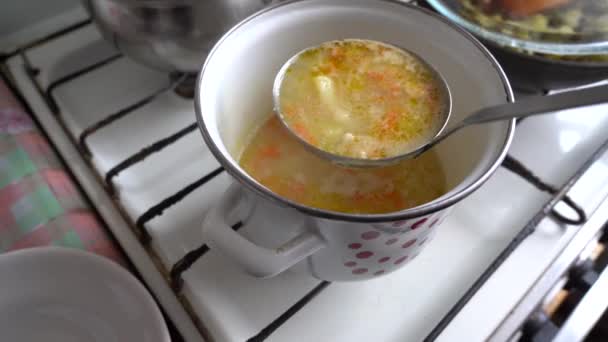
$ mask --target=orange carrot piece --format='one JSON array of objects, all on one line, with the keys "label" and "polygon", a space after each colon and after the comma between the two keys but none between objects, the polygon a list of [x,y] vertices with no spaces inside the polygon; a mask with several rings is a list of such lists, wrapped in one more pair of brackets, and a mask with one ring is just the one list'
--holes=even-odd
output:
[{"label": "orange carrot piece", "polygon": [[305,200],[306,191],[305,193],[306,188],[304,184],[298,181],[292,180],[291,180],[287,182],[286,187],[287,193],[286,195],[287,197],[297,201],[301,201]]},{"label": "orange carrot piece", "polygon": [[329,60],[331,64],[334,68],[338,68],[341,64],[343,64],[345,57],[344,53],[333,50],[329,59]]},{"label": "orange carrot piece", "polygon": [[527,16],[539,13],[540,12],[566,4],[571,0],[498,0],[498,6],[509,14],[516,16]]},{"label": "orange carrot piece", "polygon": [[319,71],[320,70],[322,74],[326,75],[331,73],[331,72],[335,70],[336,69],[332,66],[334,65],[323,65],[319,67]]},{"label": "orange carrot piece", "polygon": [[390,98],[393,99],[397,98],[402,96],[402,90],[403,90],[400,84],[396,82],[394,82],[388,86],[388,93]]},{"label": "orange carrot piece", "polygon": [[289,105],[284,108],[283,109],[283,115],[288,118],[291,119],[295,118],[296,114],[296,111],[294,107]]},{"label": "orange carrot piece", "polygon": [[396,191],[391,191],[393,192],[388,193],[386,197],[396,208],[404,208],[405,206],[405,202],[403,198],[400,193]]},{"label": "orange carrot piece", "polygon": [[297,194],[303,194],[305,191],[305,185],[302,183],[298,181],[290,181],[288,184],[288,186],[289,190]]},{"label": "orange carrot piece", "polygon": [[259,153],[260,159],[277,159],[281,157],[281,153],[280,149],[276,146],[266,146],[262,148],[261,148]]},{"label": "orange carrot piece", "polygon": [[367,74],[368,77],[376,81],[381,82],[385,77],[386,76],[382,73],[373,71],[368,71]]},{"label": "orange carrot piece", "polygon": [[361,192],[357,190],[352,197],[352,200],[358,203],[360,203],[366,200],[366,194],[362,193]]},{"label": "orange carrot piece", "polygon": [[315,139],[305,126],[300,123],[295,123],[293,127],[293,130],[303,139],[309,143],[313,144],[317,143]]},{"label": "orange carrot piece", "polygon": [[386,115],[386,121],[392,126],[394,126],[397,122],[398,118],[398,114],[397,111],[389,111]]},{"label": "orange carrot piece", "polygon": [[397,111],[388,111],[383,118],[380,124],[380,130],[383,134],[387,134],[396,132],[398,123],[398,115]]}]

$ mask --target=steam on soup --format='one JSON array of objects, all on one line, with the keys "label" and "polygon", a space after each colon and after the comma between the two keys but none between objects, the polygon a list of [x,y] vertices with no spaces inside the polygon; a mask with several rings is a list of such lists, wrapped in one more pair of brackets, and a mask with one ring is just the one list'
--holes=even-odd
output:
[{"label": "steam on soup", "polygon": [[400,155],[432,139],[443,124],[443,113],[446,103],[441,82],[431,68],[415,55],[389,45],[367,40],[346,40],[326,43],[301,53],[286,70],[280,85],[279,111],[288,127],[301,138],[324,151],[347,157],[367,159],[377,159]]},{"label": "steam on soup", "polygon": [[445,193],[445,177],[438,157],[432,149],[414,160],[406,160],[394,165],[375,168],[346,168],[332,163],[307,150],[300,142],[287,131],[276,116],[272,115],[255,133],[241,155],[239,163],[248,174],[275,193],[306,206],[347,213],[384,213],[397,211],[417,206],[431,201]]}]

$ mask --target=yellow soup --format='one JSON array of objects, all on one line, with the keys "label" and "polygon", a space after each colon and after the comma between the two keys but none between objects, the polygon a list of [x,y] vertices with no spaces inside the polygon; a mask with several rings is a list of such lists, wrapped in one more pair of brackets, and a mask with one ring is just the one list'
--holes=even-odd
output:
[{"label": "yellow soup", "polygon": [[437,155],[432,149],[414,160],[406,160],[394,165],[375,168],[345,168],[332,163],[310,152],[286,130],[274,114],[255,133],[243,152],[239,162],[241,166],[249,175],[274,192],[286,198],[307,206],[328,210],[349,213],[384,213],[397,211],[420,205],[431,201],[445,193],[445,177]]},{"label": "yellow soup", "polygon": [[380,43],[364,40],[347,40],[322,44],[299,55],[287,69],[280,85],[279,109],[285,123],[301,138],[324,151],[347,157],[367,159],[377,159],[400,155],[432,139],[443,123],[443,110],[446,105],[441,82],[431,68],[417,57],[400,49]]}]

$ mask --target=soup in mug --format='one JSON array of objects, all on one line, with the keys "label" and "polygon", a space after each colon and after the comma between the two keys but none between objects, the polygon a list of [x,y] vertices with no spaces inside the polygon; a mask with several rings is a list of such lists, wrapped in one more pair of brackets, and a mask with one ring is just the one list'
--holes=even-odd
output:
[{"label": "soup in mug", "polygon": [[434,137],[443,124],[445,111],[447,107],[445,88],[433,69],[418,57],[401,49],[382,43],[365,40],[346,40],[329,42],[302,52],[289,64],[280,80],[278,104],[279,112],[287,126],[302,139],[321,150],[341,156],[364,159],[381,159],[397,156],[423,145]]},{"label": "soup in mug", "polygon": [[372,214],[395,212],[427,203],[446,193],[445,175],[437,154],[432,150],[426,152],[417,158],[405,160],[393,165],[373,168],[349,168],[337,165],[311,152],[300,142],[288,132],[274,114],[253,133],[239,160],[240,166],[252,177],[270,190],[283,197],[303,205],[326,210],[347,213]]}]

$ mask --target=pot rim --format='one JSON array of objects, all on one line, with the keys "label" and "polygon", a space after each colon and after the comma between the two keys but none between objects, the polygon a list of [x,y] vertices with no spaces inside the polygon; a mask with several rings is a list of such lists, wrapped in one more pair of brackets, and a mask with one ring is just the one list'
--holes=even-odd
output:
[{"label": "pot rim", "polygon": [[[200,90],[203,77],[211,59],[223,42],[237,30],[252,20],[265,13],[289,4],[309,0],[288,0],[265,8],[244,19],[234,26],[219,39],[207,56],[206,60],[197,78],[195,104],[196,117],[199,129],[205,142],[214,156],[229,174],[250,190],[270,201],[281,206],[287,206],[305,214],[321,218],[350,222],[367,223],[377,223],[399,221],[429,215],[450,207],[472,193],[485,183],[501,164],[507,153],[514,135],[516,119],[511,119],[506,136],[499,154],[493,163],[487,167],[480,177],[464,188],[447,198],[404,210],[400,211],[380,214],[355,214],[324,210],[303,205],[285,198],[271,191],[259,183],[239,168],[237,164],[225,156],[216,145],[209,132],[202,114],[202,104],[204,100]],[[458,32],[475,45],[490,62],[497,72],[502,82],[508,102],[514,102],[514,96],[509,82],[503,70],[494,57],[485,46],[470,33],[442,16],[424,8],[398,0],[377,0],[375,1],[397,4],[433,17],[443,22]]]}]

